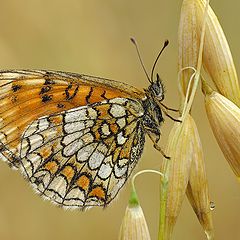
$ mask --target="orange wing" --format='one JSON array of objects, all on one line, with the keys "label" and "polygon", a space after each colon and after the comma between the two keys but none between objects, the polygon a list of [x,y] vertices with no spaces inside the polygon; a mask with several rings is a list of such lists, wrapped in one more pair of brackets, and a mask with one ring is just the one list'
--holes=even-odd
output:
[{"label": "orange wing", "polygon": [[51,71],[25,70],[9,70],[0,72],[0,157],[8,162],[12,166],[18,167],[20,159],[18,146],[21,141],[21,136],[28,125],[33,121],[43,116],[58,113],[73,108],[90,104],[117,97],[139,99],[143,99],[145,94],[133,87],[123,83],[111,80],[83,75],[71,73]]}]

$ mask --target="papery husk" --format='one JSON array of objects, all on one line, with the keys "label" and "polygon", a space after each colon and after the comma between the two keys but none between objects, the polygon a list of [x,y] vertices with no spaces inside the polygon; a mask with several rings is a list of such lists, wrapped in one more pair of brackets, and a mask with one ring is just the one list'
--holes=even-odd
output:
[{"label": "papery husk", "polygon": [[167,190],[167,194],[165,214],[165,226],[159,226],[164,228],[164,237],[160,238],[166,240],[171,239],[173,229],[180,211],[185,194],[188,183],[192,160],[193,153],[194,149],[193,146],[192,139],[194,132],[193,126],[194,124],[192,117],[188,114],[185,119],[184,123],[175,123],[170,133],[168,140],[166,151],[167,155],[172,159],[168,160],[166,158],[163,163],[162,172],[168,175],[168,179]]},{"label": "papery husk", "polygon": [[[204,46],[203,57],[203,67],[209,74],[216,87],[221,94],[226,97],[234,103],[240,108],[240,88],[238,78],[232,56],[229,46],[224,33],[220,24],[214,12],[211,7],[209,7],[208,16],[206,23],[206,30]],[[201,26],[202,19],[204,8],[206,4],[206,0],[198,0],[197,9],[197,16],[198,26]],[[198,32],[200,35],[201,28],[199,28]]]},{"label": "papery husk", "polygon": [[[190,0],[184,0],[182,4],[178,32],[178,71],[180,71],[186,67],[192,67],[196,68],[197,64],[199,47],[200,41],[199,36],[197,32],[198,28],[197,26],[196,7],[196,1]],[[181,100],[181,105],[184,102],[189,81],[193,73],[192,69],[187,69],[182,71],[180,77],[180,84],[181,86],[180,93],[182,93]]]},{"label": "papery husk", "polygon": [[129,204],[126,209],[124,217],[121,226],[119,236],[119,240],[151,240],[150,235],[148,228],[143,211],[140,205],[139,204],[135,204],[133,205]]},{"label": "papery husk", "polygon": [[[206,20],[206,28],[202,63],[204,68],[213,81],[219,92],[240,107],[240,90],[238,78],[229,46],[220,24],[216,16],[211,7],[208,8],[208,16]],[[206,4],[206,0],[184,0],[182,6],[178,37],[179,45],[179,54],[178,67],[179,71],[185,67],[195,67],[196,69],[198,55],[204,10]],[[188,82],[192,73],[192,70],[185,70],[181,76],[181,82],[184,94],[186,92]]]},{"label": "papery husk", "polygon": [[210,87],[205,85],[203,87],[205,95],[205,106],[208,118],[212,129],[216,139],[224,155],[231,167],[233,171],[238,178],[240,177],[240,108],[228,99],[219,93],[210,89]]},{"label": "papery husk", "polygon": [[192,140],[193,142],[193,157],[189,180],[186,193],[189,201],[191,204],[198,218],[198,219],[204,230],[208,239],[213,239],[214,236],[213,227],[212,213],[210,209],[210,201],[209,196],[208,183],[206,173],[203,153],[202,146],[196,125],[193,123],[194,133]]}]

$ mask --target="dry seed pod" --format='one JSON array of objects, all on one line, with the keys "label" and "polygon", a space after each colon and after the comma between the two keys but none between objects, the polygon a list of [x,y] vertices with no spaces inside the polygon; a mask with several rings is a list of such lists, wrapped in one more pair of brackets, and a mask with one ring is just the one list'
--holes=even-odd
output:
[{"label": "dry seed pod", "polygon": [[[232,101],[237,105],[240,106],[240,89],[237,75],[230,49],[223,31],[213,10],[209,6],[208,12],[208,16],[206,20],[206,29],[203,54],[203,58],[202,60],[204,69],[208,72],[217,88],[220,93]],[[204,12],[204,9],[206,5],[206,0],[184,0],[182,6],[180,23],[179,28],[179,70],[185,67],[196,67],[198,52]],[[187,84],[186,79],[189,80],[192,72],[189,70],[183,72],[182,77],[182,87],[185,93],[186,92]]]},{"label": "dry seed pod", "polygon": [[129,204],[126,209],[124,218],[123,219],[121,227],[119,236],[119,240],[150,240],[150,236],[147,224],[141,206],[137,204],[131,205]]},{"label": "dry seed pod", "polygon": [[[190,0],[184,0],[182,4],[181,11],[179,26],[178,31],[178,46],[179,44],[178,53],[178,71],[186,67],[197,67],[198,51],[200,42],[199,37],[197,33],[197,28],[196,23],[197,25],[196,12],[196,1]],[[189,70],[184,70],[181,74],[181,82],[180,80],[181,88],[181,92],[183,92],[182,101],[184,101],[184,96],[186,96],[186,93],[189,79],[193,73],[191,69],[187,69]]]},{"label": "dry seed pod", "polygon": [[[178,123],[175,123],[171,131],[169,136],[168,141],[166,152],[171,158],[170,160],[165,160],[163,164],[163,172],[168,172],[167,174],[169,178],[167,191],[167,205],[165,211],[166,218],[165,222],[164,231],[164,239],[170,239],[173,231],[173,229],[180,211],[185,194],[189,179],[189,175],[190,171],[193,153],[193,147],[192,140],[194,132],[193,126],[194,124],[192,117],[188,114],[185,120],[182,124]],[[166,170],[167,166],[169,165],[169,170]],[[170,161],[168,165],[167,161]]]},{"label": "dry seed pod", "polygon": [[200,139],[197,128],[195,124],[193,124],[194,134],[192,139],[193,143],[193,154],[192,165],[191,167],[189,181],[186,193],[189,201],[191,204],[197,216],[199,221],[203,228],[206,234],[208,239],[213,239],[214,234],[213,231],[213,227],[212,214],[210,210],[210,202],[208,189],[208,185],[203,154],[202,147]]},{"label": "dry seed pod", "polygon": [[219,145],[225,157],[229,163],[233,171],[238,178],[240,177],[240,108],[228,99],[222,95],[214,91],[208,86],[204,82],[203,86],[203,90],[205,94],[205,105],[207,114],[211,127]]},{"label": "dry seed pod", "polygon": [[[206,32],[204,46],[203,59],[203,63],[204,69],[208,72],[212,79],[219,92],[240,107],[240,90],[238,78],[229,46],[223,31],[219,22],[213,10],[209,7],[208,16],[206,23]],[[197,9],[197,17],[198,25],[201,25],[204,8],[206,1],[204,0],[198,0]]]}]

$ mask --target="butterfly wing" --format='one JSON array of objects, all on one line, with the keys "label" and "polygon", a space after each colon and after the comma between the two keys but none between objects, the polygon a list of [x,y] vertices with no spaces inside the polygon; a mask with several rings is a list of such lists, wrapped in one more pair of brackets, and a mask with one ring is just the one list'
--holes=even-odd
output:
[{"label": "butterfly wing", "polygon": [[145,135],[142,123],[142,118],[144,110],[140,102],[131,99],[123,98],[114,98],[110,100],[106,100],[88,105],[64,111],[60,113],[42,117],[32,122],[25,131],[21,140],[20,154],[22,169],[25,175],[37,192],[59,205],[71,208],[82,208],[94,206],[106,206],[115,197],[126,181],[131,173],[141,155],[143,148],[145,139]]},{"label": "butterfly wing", "polygon": [[142,92],[132,87],[122,83],[110,80],[72,73],[50,71],[24,70],[9,70],[0,72],[0,158],[8,162],[9,164],[18,168],[21,161],[19,153],[19,145],[21,141],[21,136],[28,125],[33,121],[43,116],[61,112],[70,109],[103,101],[105,99],[112,99],[118,97],[130,97],[136,99],[140,99],[145,96]]}]

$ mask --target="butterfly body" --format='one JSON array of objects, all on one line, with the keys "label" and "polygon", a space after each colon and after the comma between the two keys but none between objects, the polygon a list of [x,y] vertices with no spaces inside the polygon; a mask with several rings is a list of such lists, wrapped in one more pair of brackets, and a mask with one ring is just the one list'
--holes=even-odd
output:
[{"label": "butterfly body", "polygon": [[0,72],[0,158],[7,161],[10,165],[20,170],[36,191],[58,205],[69,208],[78,208],[82,209],[93,206],[105,206],[112,201],[128,179],[139,159],[143,151],[146,134],[151,135],[156,143],[160,138],[160,126],[163,120],[160,104],[164,96],[162,84],[159,78],[148,87],[145,91],[141,91],[131,86],[120,82],[78,74],[52,71],[24,70],[9,70]]}]

